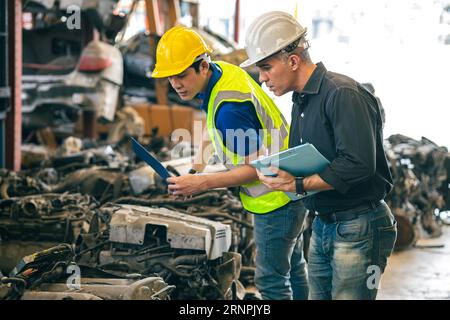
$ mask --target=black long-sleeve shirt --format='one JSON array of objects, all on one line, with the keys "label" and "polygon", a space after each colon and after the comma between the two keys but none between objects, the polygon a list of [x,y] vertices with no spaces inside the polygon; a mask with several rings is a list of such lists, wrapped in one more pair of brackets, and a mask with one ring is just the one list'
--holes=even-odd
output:
[{"label": "black long-sleeve shirt", "polygon": [[310,78],[301,92],[294,92],[293,97],[292,121],[290,135],[289,146],[293,147],[305,143],[312,143],[331,163],[325,170],[319,173],[320,177],[334,188],[334,190],[324,191],[303,199],[305,205],[308,209],[324,213],[347,209],[357,206],[367,201],[375,201],[383,199],[392,187],[392,177],[389,170],[383,144],[381,113],[377,101],[374,96],[358,83],[347,76],[327,71],[323,63],[318,63]]}]

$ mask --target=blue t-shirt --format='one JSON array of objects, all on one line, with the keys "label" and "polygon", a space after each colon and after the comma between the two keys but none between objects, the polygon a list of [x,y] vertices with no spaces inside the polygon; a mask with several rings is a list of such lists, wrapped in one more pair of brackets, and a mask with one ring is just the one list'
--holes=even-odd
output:
[{"label": "blue t-shirt", "polygon": [[[234,102],[225,102],[220,105],[216,113],[215,120],[216,127],[222,135],[223,142],[229,150],[241,156],[247,156],[258,151],[262,143],[259,132],[262,128],[261,124],[258,118],[254,107],[251,102],[244,102],[240,103]],[[208,108],[208,102],[211,94],[211,90],[220,78],[223,73],[217,64],[211,63],[212,69],[212,73],[205,92],[199,93],[198,97],[203,101],[201,107],[203,111],[207,112]]]}]

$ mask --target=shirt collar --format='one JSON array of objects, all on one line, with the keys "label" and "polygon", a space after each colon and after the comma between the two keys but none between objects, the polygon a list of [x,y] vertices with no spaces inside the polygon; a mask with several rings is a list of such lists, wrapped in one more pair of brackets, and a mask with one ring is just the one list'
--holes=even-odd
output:
[{"label": "shirt collar", "polygon": [[301,92],[294,92],[292,99],[295,103],[298,99],[298,95],[302,96],[305,94],[316,94],[318,93],[324,77],[327,71],[327,70],[322,62],[316,63],[316,67],[307,82],[305,86]]},{"label": "shirt collar", "polygon": [[208,108],[208,104],[212,89],[218,81],[222,75],[222,71],[217,64],[216,64],[212,62],[210,63],[212,71],[212,74],[207,85],[206,91],[198,93],[197,97],[202,100],[201,109],[207,112]]},{"label": "shirt collar", "polygon": [[322,62],[316,63],[316,67],[310,77],[302,91],[302,93],[309,94],[316,94],[318,93],[323,79],[327,71],[327,70]]}]

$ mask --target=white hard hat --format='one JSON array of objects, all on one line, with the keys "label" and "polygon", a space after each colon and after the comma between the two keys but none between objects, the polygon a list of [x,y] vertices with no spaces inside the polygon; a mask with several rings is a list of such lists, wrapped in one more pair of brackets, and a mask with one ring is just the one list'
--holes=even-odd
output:
[{"label": "white hard hat", "polygon": [[293,16],[281,11],[272,11],[262,15],[255,19],[248,29],[245,42],[245,48],[249,59],[248,59],[239,65],[244,68],[252,65],[262,60],[283,49],[293,42],[303,37],[306,33],[307,29],[302,27]]}]

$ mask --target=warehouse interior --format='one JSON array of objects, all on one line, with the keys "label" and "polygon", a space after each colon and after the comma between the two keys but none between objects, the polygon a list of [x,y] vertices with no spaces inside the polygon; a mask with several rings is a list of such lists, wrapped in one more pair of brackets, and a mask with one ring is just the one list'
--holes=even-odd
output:
[{"label": "warehouse interior", "polygon": [[[378,287],[377,300],[449,300],[450,296],[450,147],[448,96],[450,65],[450,0],[355,1],[318,0],[33,0],[0,0],[0,300],[263,300],[255,284],[256,252],[253,215],[246,212],[239,198],[239,187],[216,188],[186,197],[169,195],[167,182],[134,151],[132,137],[155,157],[172,176],[187,175],[207,138],[208,121],[200,97],[184,100],[167,79],[151,77],[157,63],[157,46],[166,31],[179,24],[195,30],[212,50],[211,59],[238,66],[248,59],[245,36],[253,20],[266,12],[277,10],[290,14],[307,28],[312,62],[323,61],[329,70],[347,75],[359,82],[376,98],[383,114],[384,150],[394,186],[384,199],[397,221],[397,235],[394,248]],[[263,84],[263,91],[273,100],[288,123],[292,122],[292,92],[277,97]],[[306,258],[315,213],[309,209],[303,227],[303,251]],[[229,169],[212,154],[202,174],[215,174]],[[257,84],[261,85],[258,67],[254,65],[244,69]]]}]

